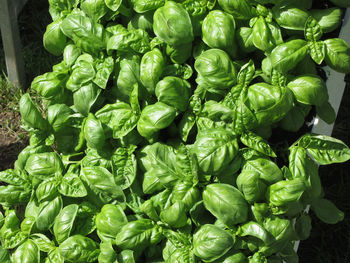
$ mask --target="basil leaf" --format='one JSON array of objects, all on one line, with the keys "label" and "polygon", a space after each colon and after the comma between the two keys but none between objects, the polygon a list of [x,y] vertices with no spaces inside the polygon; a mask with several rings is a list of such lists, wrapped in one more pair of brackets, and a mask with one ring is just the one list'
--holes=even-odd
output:
[{"label": "basil leaf", "polygon": [[[233,237],[229,233],[222,229],[218,227],[213,225],[208,224],[203,226],[194,234],[193,238],[194,254],[198,257],[207,262],[211,262],[219,258],[227,252],[233,245]],[[215,241],[215,246],[214,243],[214,239]]]},{"label": "basil leaf", "polygon": [[337,208],[330,200],[324,199],[316,199],[312,201],[311,208],[318,218],[325,223],[330,224],[335,224],[343,220],[344,216],[344,213]]},{"label": "basil leaf", "polygon": [[235,225],[246,221],[248,216],[248,205],[241,192],[236,188],[230,185],[226,184],[209,184],[203,192],[203,196],[204,204],[205,208],[211,212],[214,216],[225,224],[230,227],[234,227]]},{"label": "basil leaf", "polygon": [[346,161],[350,159],[350,151],[348,147],[341,141],[328,136],[322,135],[305,135],[300,139],[299,144],[302,147],[306,148],[308,152],[319,164],[324,165],[333,163],[337,163]]},{"label": "basil leaf", "polygon": [[344,40],[337,38],[333,38],[335,39],[328,39],[323,42],[326,44],[326,52],[325,61],[329,67],[330,66],[333,69],[337,71],[342,73],[346,73],[346,74],[350,72],[350,47]]},{"label": "basil leaf", "polygon": [[272,50],[270,55],[271,63],[275,69],[283,73],[285,73],[294,68],[306,55],[308,50],[308,46],[306,41],[299,39],[295,39],[297,40],[292,40],[288,42],[278,45]]},{"label": "basil leaf", "polygon": [[12,255],[12,262],[17,263],[23,262],[34,263],[39,263],[40,261],[40,251],[38,247],[35,242],[29,239],[28,240],[18,247]]},{"label": "basil leaf", "polygon": [[226,130],[222,129],[209,129],[211,130],[204,131],[197,136],[197,139],[194,145],[194,152],[197,156],[199,166],[203,172],[208,173],[214,173],[218,172],[232,161],[238,152],[238,143],[235,134]]}]

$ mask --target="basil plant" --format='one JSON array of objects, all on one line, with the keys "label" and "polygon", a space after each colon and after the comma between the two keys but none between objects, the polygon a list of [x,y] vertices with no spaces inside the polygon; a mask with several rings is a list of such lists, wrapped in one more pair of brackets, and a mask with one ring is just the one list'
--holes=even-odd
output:
[{"label": "basil plant", "polygon": [[52,66],[52,70],[34,78],[30,87],[40,99],[40,103],[34,102],[27,93],[19,101],[23,125],[30,135],[29,145],[19,154],[13,168],[0,172],[0,259],[4,262],[85,262],[113,263],[122,262],[179,262],[183,263],[208,262],[299,262],[293,247],[294,241],[307,239],[310,234],[311,218],[305,211],[307,206],[322,222],[336,225],[345,215],[324,194],[317,166],[344,162],[350,160],[350,149],[340,140],[328,136],[299,132],[307,129],[306,120],[315,113],[327,123],[334,123],[336,113],[329,101],[328,89],[324,78],[318,74],[323,64],[340,73],[350,73],[350,45],[332,33],[341,26],[343,8],[349,6],[348,1],[332,0],[328,7],[321,9],[317,1],[230,0],[49,0],[52,21],[47,27],[42,43],[48,52],[61,58],[61,62]]}]

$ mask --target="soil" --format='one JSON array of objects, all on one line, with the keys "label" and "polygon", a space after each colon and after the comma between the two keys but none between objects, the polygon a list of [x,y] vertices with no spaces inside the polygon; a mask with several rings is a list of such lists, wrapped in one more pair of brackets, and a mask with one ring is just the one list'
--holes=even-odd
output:
[{"label": "soil", "polygon": [[7,111],[2,109],[0,113],[0,171],[11,168],[13,168],[14,163],[22,149],[26,147],[28,143],[28,137],[26,133],[20,128],[21,122],[21,118],[19,112]]}]

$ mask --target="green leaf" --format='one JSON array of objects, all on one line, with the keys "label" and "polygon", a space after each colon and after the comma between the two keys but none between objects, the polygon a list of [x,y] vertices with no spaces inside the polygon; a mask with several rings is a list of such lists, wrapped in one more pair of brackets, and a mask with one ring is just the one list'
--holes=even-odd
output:
[{"label": "green leaf", "polygon": [[295,225],[295,229],[297,236],[299,240],[305,240],[308,238],[309,238],[311,230],[311,219],[309,215],[307,214],[302,214],[301,216],[296,219]]},{"label": "green leaf", "polygon": [[46,258],[47,262],[45,260],[45,263],[64,263],[64,259],[63,258],[59,253],[59,249],[57,248],[54,249],[49,252],[48,253],[48,257]]},{"label": "green leaf", "polygon": [[67,89],[71,90],[73,92],[77,91],[85,85],[88,85],[90,81],[94,79],[96,72],[92,62],[84,59],[80,59],[79,60],[80,56],[75,64],[74,63],[73,70],[67,81],[66,85]]},{"label": "green leaf", "polygon": [[166,48],[166,55],[168,55],[173,63],[180,64],[184,64],[191,56],[192,47],[192,43],[185,43],[183,44],[182,44],[174,46],[167,45]]},{"label": "green leaf", "polygon": [[40,204],[38,214],[36,220],[36,225],[37,229],[41,231],[48,230],[54,223],[55,219],[62,209],[63,205],[63,201],[61,196],[59,196],[50,201],[45,201]]},{"label": "green leaf", "polygon": [[51,17],[52,15],[53,20],[55,20],[59,18],[61,13],[68,12],[66,11],[71,12],[74,7],[77,7],[78,3],[78,0],[49,0],[49,10]]},{"label": "green leaf", "polygon": [[174,187],[172,191],[172,195],[171,198],[172,202],[181,201],[183,202],[186,211],[190,210],[194,205],[196,203],[200,200],[201,194],[200,190],[196,187],[191,184],[193,183],[189,183],[183,182],[179,180]]},{"label": "green leaf", "polygon": [[108,242],[103,242],[100,244],[100,248],[101,252],[98,257],[98,262],[101,263],[116,263],[118,262],[117,259],[118,256],[112,245],[112,242],[110,241]]},{"label": "green leaf", "polygon": [[55,176],[55,174],[62,174],[64,170],[63,164],[61,159],[57,153],[53,152],[50,152],[46,153],[40,153],[32,154],[28,159],[26,163],[25,169],[28,173],[30,175],[38,179],[43,180]]},{"label": "green leaf", "polygon": [[115,12],[116,11],[117,11],[122,3],[122,0],[105,0],[105,3],[108,8]]},{"label": "green leaf", "polygon": [[135,2],[133,6],[134,10],[138,13],[144,13],[153,10],[155,10],[160,7],[164,5],[165,1],[166,0],[137,0],[133,1]]},{"label": "green leaf", "polygon": [[267,246],[268,245],[273,241],[273,237],[264,227],[257,223],[253,221],[251,221],[239,227],[237,233],[240,236],[252,236],[257,238],[264,242]]},{"label": "green leaf", "polygon": [[316,42],[320,40],[322,36],[323,32],[321,27],[318,23],[317,20],[310,16],[307,20],[305,24],[304,35],[305,33],[305,39],[310,42]]},{"label": "green leaf", "polygon": [[305,149],[297,146],[290,147],[289,164],[289,168],[293,178],[303,178],[307,187],[307,193],[313,198],[319,198],[322,193],[322,188],[320,179],[318,173],[318,166],[308,155]]},{"label": "green leaf", "polygon": [[347,145],[346,145],[341,141],[337,139],[328,136],[322,135],[304,135],[298,142],[299,146],[306,148],[308,152],[319,164],[324,165],[335,163],[339,163],[344,162],[350,159],[350,150]]},{"label": "green leaf", "polygon": [[248,27],[239,27],[237,30],[236,38],[239,46],[241,50],[247,53],[249,53],[255,51],[256,49],[255,45],[253,43],[253,39],[252,28]]},{"label": "green leaf", "polygon": [[247,20],[255,16],[256,14],[256,10],[251,6],[249,1],[245,0],[236,1],[224,0],[218,0],[218,2],[220,6],[226,12],[233,15],[234,18],[242,20]]},{"label": "green leaf", "polygon": [[189,43],[193,41],[193,30],[191,20],[189,14],[181,4],[171,1],[167,1],[164,6],[158,8],[154,14],[153,28],[155,35],[168,44],[174,46],[186,43]]},{"label": "green leaf", "polygon": [[319,42],[309,42],[308,44],[311,58],[319,65],[322,63],[325,58],[326,54],[326,47],[325,42],[321,41],[317,41]]},{"label": "green leaf", "polygon": [[141,29],[133,29],[129,30],[125,29],[126,30],[120,30],[119,34],[114,35],[108,39],[107,46],[107,51],[109,52],[112,50],[116,50],[122,52],[133,52],[131,51],[137,52],[143,54],[149,51],[150,49],[150,40],[148,35],[147,32]]},{"label": "green leaf", "polygon": [[36,243],[40,250],[41,251],[48,253],[51,251],[56,249],[54,241],[49,239],[48,237],[42,234],[38,233],[34,234],[33,234],[30,236],[31,240],[32,240]]},{"label": "green leaf", "polygon": [[209,129],[198,134],[197,138],[194,145],[193,151],[197,155],[198,161],[199,166],[203,172],[208,173],[216,173],[218,172],[232,161],[238,152],[238,144],[237,139],[235,134],[229,131],[222,129]]},{"label": "green leaf", "polygon": [[[132,17],[130,22],[128,24],[127,28],[130,29],[142,29],[146,31],[147,33],[152,34],[153,32],[153,13],[151,12],[148,12],[144,13],[139,13]],[[158,45],[157,41],[156,42],[154,38],[150,40],[150,47],[152,50]]]},{"label": "green leaf", "polygon": [[285,87],[287,83],[287,79],[285,75],[274,69],[272,69],[271,74],[271,84],[274,86],[281,87]]},{"label": "green leaf", "polygon": [[291,91],[283,86],[276,86],[270,85],[264,82],[260,82],[252,85],[248,88],[248,100],[247,104],[252,112],[253,112],[258,122],[261,126],[267,126],[282,119],[290,110],[293,106],[293,95]]},{"label": "green leaf", "polygon": [[35,230],[35,226],[34,228],[36,222],[36,218],[33,216],[28,216],[30,217],[25,217],[23,221],[21,223],[21,230],[24,236],[30,236],[33,230]]},{"label": "green leaf", "polygon": [[95,22],[95,21],[88,17],[78,13],[71,13],[62,21],[61,28],[62,32],[68,37],[73,40],[77,47],[81,48],[82,50],[91,54],[96,55],[105,48],[105,39],[106,33],[102,25]]},{"label": "green leaf", "polygon": [[123,250],[118,256],[118,262],[133,263],[137,262],[135,260],[134,252],[135,253],[133,250]]},{"label": "green leaf", "polygon": [[194,126],[196,121],[195,119],[195,115],[189,111],[186,111],[183,116],[178,126],[178,128],[180,132],[181,139],[185,142],[186,142]]},{"label": "green leaf", "polygon": [[238,134],[241,133],[246,130],[251,129],[257,126],[258,125],[258,121],[255,115],[252,110],[248,108],[245,102],[241,99],[237,100],[239,101],[234,102],[232,99],[231,103],[236,103],[234,106],[233,116],[234,122],[234,129]]},{"label": "green leaf", "polygon": [[0,202],[7,206],[17,205],[25,203],[29,201],[31,193],[31,188],[26,185],[26,184],[22,186],[12,185],[3,186],[5,185],[0,186]]},{"label": "green leaf", "polygon": [[73,112],[67,105],[63,104],[55,104],[48,107],[47,114],[47,119],[49,123],[56,133],[57,132],[66,128],[69,124],[69,119]]},{"label": "green leaf", "polygon": [[309,16],[308,12],[302,9],[288,5],[283,5],[283,0],[281,4],[282,5],[276,4],[272,9],[273,17],[277,22],[280,26],[286,29],[302,31],[305,27],[305,24]]},{"label": "green leaf", "polygon": [[306,55],[308,51],[308,46],[306,41],[301,39],[295,39],[277,46],[273,49],[270,55],[271,63],[274,68],[279,71],[283,73],[287,73],[287,72],[295,67]]},{"label": "green leaf", "polygon": [[311,105],[298,104],[293,107],[279,123],[279,126],[283,129],[287,131],[293,132],[297,132],[304,124],[305,122],[305,118],[311,110]]},{"label": "green leaf", "polygon": [[337,28],[338,28],[341,23],[342,11],[340,8],[332,7],[333,8],[321,9],[314,9],[310,10],[311,15],[315,18],[322,29],[323,32],[326,33],[333,31]]},{"label": "green leaf", "polygon": [[116,94],[119,98],[120,100],[125,101],[129,101],[129,98],[131,93],[136,85],[140,85],[141,84],[140,75],[140,64],[139,57],[135,57],[129,58],[123,58],[120,62],[120,69],[119,74],[117,80],[117,88]]},{"label": "green leaf", "polygon": [[180,228],[186,225],[187,221],[187,218],[184,203],[181,201],[177,201],[171,206],[163,210],[160,214],[160,219],[172,227],[176,228]]},{"label": "green leaf", "polygon": [[89,84],[84,85],[78,90],[73,93],[73,96],[74,106],[77,111],[83,115],[87,117],[91,110],[91,109],[95,103],[98,99],[101,92],[101,89],[95,84],[92,82],[87,83]]},{"label": "green leaf", "polygon": [[228,123],[232,122],[232,116],[234,113],[232,109],[222,103],[219,103],[215,101],[211,100],[205,102],[201,111],[200,116],[200,117],[204,117],[208,118],[214,122],[223,122],[221,121]]},{"label": "green leaf", "polygon": [[76,218],[78,212],[79,206],[75,204],[71,204],[63,208],[57,216],[54,223],[53,230],[54,235],[59,245],[69,237],[74,226],[74,222]]},{"label": "green leaf", "polygon": [[231,250],[227,253],[220,259],[218,260],[225,260],[221,262],[225,262],[230,263],[236,262],[247,263],[248,261],[248,259],[246,255],[242,252],[237,251],[233,250]]},{"label": "green leaf", "polygon": [[103,16],[107,14],[108,10],[108,9],[105,3],[105,0],[86,0],[80,4],[80,8],[91,18],[95,21],[98,22]]},{"label": "green leaf", "polygon": [[[231,15],[224,12],[220,10],[215,10],[210,12],[205,18],[202,23],[202,36],[203,42],[207,44],[210,48],[217,48],[226,51],[231,57],[235,57],[237,52],[237,47],[235,44],[235,34],[236,24],[234,19]],[[220,30],[216,29],[220,28]]]},{"label": "green leaf", "polygon": [[260,178],[260,177],[259,173],[255,172],[255,171],[243,170],[239,175],[236,180],[238,189],[242,192],[244,196],[248,203],[253,203],[261,201],[264,201],[265,191],[266,193],[267,186]]},{"label": "green leaf", "polygon": [[86,236],[92,233],[96,229],[95,218],[96,215],[98,211],[95,205],[87,201],[82,201],[84,202],[80,203],[75,226],[73,229],[72,235],[80,234],[81,235]]},{"label": "green leaf", "polygon": [[306,189],[306,186],[304,180],[300,178],[295,178],[295,179],[284,181],[280,181],[268,187],[266,194],[267,198],[272,205],[276,206],[280,206],[287,205],[293,202],[297,202],[301,197]]},{"label": "green leaf", "polygon": [[0,212],[0,229],[3,225],[5,220],[4,216],[2,212]]},{"label": "green leaf", "polygon": [[[156,171],[154,174],[154,172],[151,168],[150,172],[146,172],[142,183],[142,189],[145,194],[150,194],[163,190],[164,188],[163,184],[161,182],[159,177],[158,176]],[[176,181],[175,177],[174,179],[170,179],[173,181],[173,180]],[[173,184],[174,184],[174,182],[170,183]]]},{"label": "green leaf", "polygon": [[332,38],[334,39],[328,39],[323,42],[326,44],[326,51],[325,62],[326,62],[328,66],[337,71],[345,74],[350,73],[350,46],[342,39],[336,38]]},{"label": "green leaf", "polygon": [[201,259],[206,262],[211,262],[219,258],[225,254],[229,250],[230,250],[233,245],[233,239],[232,235],[228,232],[214,225],[207,224],[203,226],[194,234],[193,238],[194,254]]},{"label": "green leaf", "polygon": [[97,232],[102,241],[106,241],[109,239],[114,239],[115,237],[120,231],[123,226],[128,223],[127,217],[126,216],[122,208],[118,205],[107,204],[102,207],[102,208],[100,213],[98,213],[95,220],[96,224]]},{"label": "green leaf", "polygon": [[335,110],[331,104],[327,101],[321,105],[316,107],[317,116],[319,117],[328,124],[331,124],[335,122],[337,116]]},{"label": "green leaf", "polygon": [[43,37],[43,44],[46,50],[56,56],[60,56],[62,53],[67,43],[67,39],[65,35],[63,33],[60,28],[61,22],[62,24],[62,19],[57,19],[47,26],[46,30]]},{"label": "green leaf", "polygon": [[329,98],[328,93],[327,87],[325,82],[322,78],[317,75],[307,74],[309,75],[302,75],[295,78],[288,83],[287,87],[293,92],[295,99],[299,102],[303,104],[314,105],[320,106],[327,102]]},{"label": "green leaf", "polygon": [[96,74],[94,79],[93,80],[94,83],[102,89],[106,89],[107,84],[110,77],[114,69],[114,61],[113,57],[108,57],[102,61],[95,64],[96,70]]},{"label": "green leaf", "polygon": [[214,223],[215,221],[215,217],[205,208],[203,200],[202,200],[198,202],[191,208],[190,213],[191,218],[194,224],[198,227],[202,225]]},{"label": "green leaf", "polygon": [[0,261],[3,263],[11,263],[12,261],[11,262],[9,251],[5,249],[1,246],[0,249]]},{"label": "green leaf", "polygon": [[230,185],[226,184],[209,184],[203,192],[203,197],[205,208],[211,212],[214,216],[226,225],[230,227],[235,227],[236,224],[242,223],[246,221],[248,217],[248,204],[244,198],[241,192],[236,188]]},{"label": "green leaf", "polygon": [[136,177],[137,168],[137,164],[136,159],[134,154],[132,152],[136,149],[133,147],[131,148],[132,150],[125,148],[119,147],[114,153],[112,157],[112,161],[113,165],[115,168],[115,172],[116,176],[114,177],[117,184],[118,185],[124,190],[130,187],[134,181]]},{"label": "green leaf", "polygon": [[14,210],[8,210],[5,215],[5,219],[4,224],[0,230],[0,238],[2,246],[5,249],[11,249],[15,248],[22,243],[23,243],[27,236],[20,232],[20,227],[19,229],[20,222]]},{"label": "green leaf", "polygon": [[48,200],[56,197],[58,193],[57,187],[57,183],[55,179],[56,178],[49,178],[39,184],[37,188],[35,193],[36,193],[37,200],[40,202],[43,200],[48,199]]},{"label": "green leaf", "polygon": [[[237,76],[237,81],[238,85],[241,85],[242,89],[243,89],[248,86],[253,79],[255,74],[255,66],[253,60],[249,60],[249,62],[242,67],[239,72]],[[230,91],[233,92],[233,91],[234,90]],[[240,92],[239,93],[240,95]]]},{"label": "green leaf", "polygon": [[148,174],[157,177],[160,181],[162,185],[166,186],[170,186],[174,184],[178,180],[179,176],[177,173],[175,164],[176,162],[176,156],[174,151],[172,147],[160,143],[156,143],[145,147],[141,152],[141,156],[140,160],[142,164],[144,170],[146,171],[145,178],[148,177]]},{"label": "green leaf", "polygon": [[122,249],[130,249],[134,250],[141,251],[148,246],[157,244],[162,238],[161,230],[159,226],[155,225],[150,219],[138,219],[138,220],[131,222],[123,226],[119,232],[116,237],[116,245]]},{"label": "green leaf", "polygon": [[140,79],[142,83],[150,94],[154,94],[155,87],[163,73],[165,65],[165,59],[162,53],[158,48],[154,48],[154,49],[150,51],[143,55],[140,66]]},{"label": "green leaf", "polygon": [[81,235],[75,235],[70,237],[63,242],[59,247],[59,253],[63,258],[66,261],[85,263],[90,262],[95,262],[97,259],[100,251],[96,242],[89,238]]},{"label": "green leaf", "polygon": [[29,93],[25,93],[21,98],[19,103],[21,116],[22,116],[22,120],[24,124],[32,128],[44,131],[47,129],[48,125],[47,121],[43,118],[39,110],[35,105],[31,99]]},{"label": "green leaf", "polygon": [[108,104],[101,109],[96,113],[96,117],[104,124],[108,127],[108,130],[112,132],[114,138],[121,138],[125,136],[131,132],[136,126],[140,116],[133,111],[129,104],[122,102],[118,102],[115,104]]},{"label": "green leaf", "polygon": [[84,185],[79,176],[73,173],[68,173],[63,176],[62,180],[58,186],[58,190],[62,195],[70,197],[84,197],[87,195],[87,191]]},{"label": "green leaf", "polygon": [[255,47],[265,52],[271,52],[272,49],[277,45],[283,43],[282,35],[280,30],[278,26],[274,23],[270,22],[267,22],[265,18],[260,16],[254,24],[252,33],[253,35],[253,43]]},{"label": "green leaf", "polygon": [[77,59],[81,54],[81,50],[76,45],[72,44],[68,44],[67,46],[66,44],[63,54],[63,60],[67,66],[72,67]]},{"label": "green leaf", "polygon": [[194,65],[195,69],[198,73],[196,80],[197,84],[206,90],[212,93],[221,95],[222,96],[226,95],[228,90],[232,88],[236,83],[237,73],[234,65],[231,60],[229,56],[225,51],[218,49],[210,49],[201,53],[196,59]]},{"label": "green leaf", "polygon": [[21,185],[23,186],[28,184],[28,181],[25,180],[25,178],[23,178],[22,173],[15,169],[6,169],[8,170],[1,171],[0,174],[0,181],[5,183],[8,184],[20,186]]},{"label": "green leaf", "polygon": [[198,183],[198,161],[195,155],[192,150],[189,146],[181,145],[180,146],[177,151],[176,156],[176,167],[175,165],[176,170],[179,175],[182,175],[183,179],[184,180],[188,182],[192,185],[194,185]]},{"label": "green leaf", "polygon": [[176,109],[161,102],[156,103],[151,105],[146,106],[143,110],[137,125],[137,129],[141,136],[146,137],[144,138],[150,139],[159,131],[167,127],[172,123],[175,118],[176,114]]},{"label": "green leaf", "polygon": [[241,142],[247,146],[251,148],[268,156],[272,157],[276,157],[276,155],[268,143],[261,137],[253,133],[249,132],[245,133],[243,133],[240,138]]},{"label": "green leaf", "polygon": [[113,174],[110,173],[106,168],[100,167],[84,167],[82,170],[82,177],[84,181],[86,181],[91,188],[102,194],[104,194],[118,200],[119,201],[124,202],[125,200],[125,196],[121,187],[121,186],[117,185],[114,178]]},{"label": "green leaf", "polygon": [[344,218],[344,213],[337,208],[330,200],[324,199],[314,199],[311,204],[311,208],[312,210],[321,221],[328,224],[335,224],[343,220]]},{"label": "green leaf", "polygon": [[83,130],[84,132],[84,136],[87,142],[87,145],[91,148],[98,150],[102,150],[103,149],[105,145],[106,137],[102,124],[102,122],[95,117],[92,113],[90,113],[85,121]]},{"label": "green leaf", "polygon": [[306,179],[311,175],[309,174],[318,173],[318,168],[317,164],[313,161],[311,159],[307,154],[306,150],[304,148],[296,146],[292,146],[294,147],[290,147],[289,162],[289,169],[294,179],[295,178],[304,178]]},{"label": "green leaf", "polygon": [[12,255],[12,262],[17,263],[21,263],[25,262],[32,263],[39,263],[40,261],[40,252],[39,248],[34,241],[33,241],[29,239],[28,240],[18,247],[14,253]]},{"label": "green leaf", "polygon": [[155,94],[160,102],[164,103],[175,108],[180,111],[186,111],[189,101],[191,84],[186,81],[176,77],[167,76],[157,83],[155,90]]},{"label": "green leaf", "polygon": [[195,263],[196,261],[194,254],[194,253],[191,249],[187,247],[182,247],[184,248],[178,248],[171,254],[169,258],[167,258],[167,261],[172,262],[178,262],[178,263],[182,262]]},{"label": "green leaf", "polygon": [[340,7],[350,7],[350,5],[348,1],[346,0],[331,0],[332,3]]},{"label": "green leaf", "polygon": [[249,170],[257,172],[260,176],[261,179],[269,185],[273,184],[283,179],[283,175],[281,171],[278,166],[267,158],[257,157],[255,157],[255,156],[246,161],[244,165],[242,170]]}]

